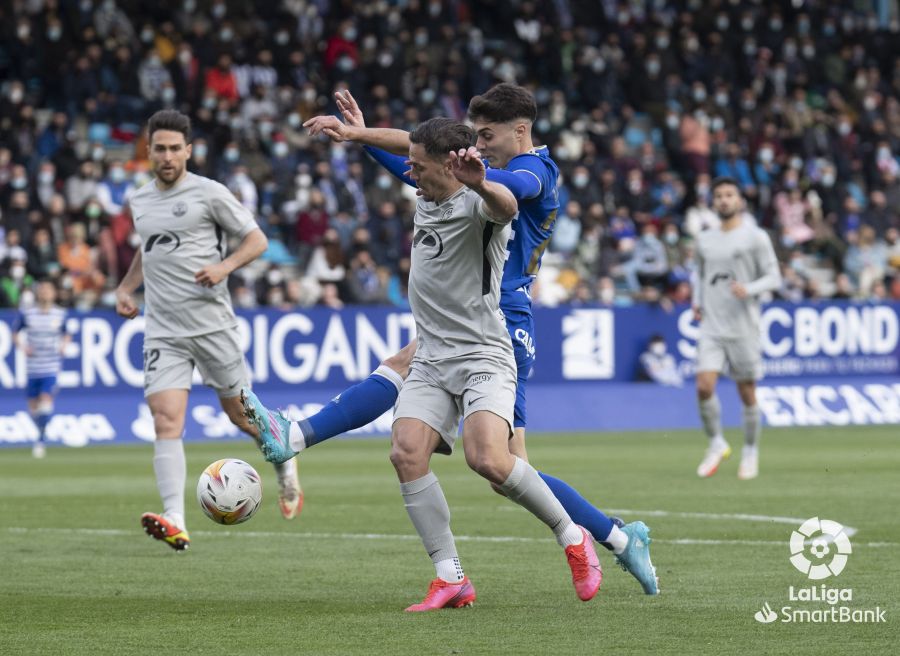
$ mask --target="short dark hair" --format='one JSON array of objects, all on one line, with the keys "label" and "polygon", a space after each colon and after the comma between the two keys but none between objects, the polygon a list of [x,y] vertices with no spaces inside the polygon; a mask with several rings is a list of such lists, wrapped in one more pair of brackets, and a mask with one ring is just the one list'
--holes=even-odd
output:
[{"label": "short dark hair", "polygon": [[191,139],[191,120],[188,116],[176,110],[167,109],[158,111],[151,116],[148,122],[148,139],[152,140],[153,133],[159,130],[164,130],[183,133],[186,143],[190,143]]},{"label": "short dark hair", "polygon": [[712,181],[710,190],[713,194],[717,188],[721,186],[728,185],[734,186],[737,190],[739,195],[742,195],[742,191],[740,185],[736,179],[728,176],[721,176],[716,178]]},{"label": "short dark hair", "polygon": [[469,103],[468,116],[473,121],[480,119],[489,122],[505,123],[517,119],[525,119],[533,123],[537,116],[537,106],[534,97],[526,88],[510,83],[502,83],[493,87],[483,94],[473,97]]},{"label": "short dark hair", "polygon": [[449,118],[438,117],[430,119],[418,125],[409,135],[410,143],[423,145],[427,155],[434,157],[446,157],[450,151],[455,151],[475,145],[477,136],[473,128]]}]

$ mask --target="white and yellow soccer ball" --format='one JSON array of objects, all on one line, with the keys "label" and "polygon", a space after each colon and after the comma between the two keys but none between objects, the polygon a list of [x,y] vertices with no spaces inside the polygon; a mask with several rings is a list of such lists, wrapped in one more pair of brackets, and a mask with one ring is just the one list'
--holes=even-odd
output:
[{"label": "white and yellow soccer ball", "polygon": [[252,466],[239,459],[225,458],[212,463],[204,470],[199,479],[197,487],[197,500],[204,513],[215,522],[226,525],[238,524],[249,520],[259,508],[262,498],[262,489],[260,476]]}]

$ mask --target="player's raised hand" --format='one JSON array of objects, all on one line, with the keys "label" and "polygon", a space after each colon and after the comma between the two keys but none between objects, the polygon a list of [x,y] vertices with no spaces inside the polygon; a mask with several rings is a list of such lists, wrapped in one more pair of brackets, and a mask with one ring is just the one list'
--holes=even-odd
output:
[{"label": "player's raised hand", "polygon": [[132,297],[131,294],[121,291],[116,291],[116,313],[127,319],[132,319],[138,315],[139,310]]},{"label": "player's raised hand", "polygon": [[229,272],[227,268],[220,263],[216,264],[211,264],[204,267],[195,273],[195,281],[200,285],[207,288],[212,287],[226,278]]},{"label": "player's raised hand", "polygon": [[364,116],[358,105],[349,90],[335,92],[334,96],[336,103],[347,125],[359,128],[365,128],[365,123]]},{"label": "player's raised hand", "polygon": [[458,151],[449,153],[452,173],[457,180],[467,186],[474,187],[481,185],[485,181],[486,171],[480,152],[473,146],[466,149],[461,149]]},{"label": "player's raised hand", "polygon": [[315,136],[323,134],[335,142],[339,143],[352,140],[351,127],[344,123],[335,116],[329,115],[325,116],[316,116],[306,121],[303,125],[308,131],[311,136]]},{"label": "player's raised hand", "polygon": [[696,305],[692,307],[693,313],[693,320],[698,323],[702,321],[702,311],[700,307]]}]

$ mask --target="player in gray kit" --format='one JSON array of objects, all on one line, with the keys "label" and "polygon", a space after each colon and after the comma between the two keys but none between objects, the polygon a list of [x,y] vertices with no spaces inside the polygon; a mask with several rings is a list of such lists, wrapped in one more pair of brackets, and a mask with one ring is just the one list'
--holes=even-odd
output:
[{"label": "player in gray kit", "polygon": [[463,448],[468,465],[552,528],[568,557],[576,590],[583,601],[593,597],[600,585],[600,567],[589,535],[573,522],[532,466],[509,452],[516,390],[516,366],[511,343],[499,307],[500,284],[511,220],[517,215],[517,200],[504,186],[485,181],[485,167],[475,145],[474,129],[449,119],[435,118],[420,125],[410,134],[409,173],[421,192],[416,208],[409,288],[410,305],[417,325],[418,347],[395,408],[390,459],[398,474],[406,509],[437,571],[424,601],[406,609],[413,612],[469,605],[475,600],[475,589],[462,571],[450,525],[450,511],[438,481],[429,464],[433,452],[451,453],[459,424],[463,419]]},{"label": "player in gray kit", "polygon": [[780,288],[781,277],[773,246],[767,234],[744,216],[744,202],[738,184],[730,178],[719,178],[712,185],[713,206],[721,221],[721,227],[701,232],[697,240],[696,259],[698,269],[693,298],[695,319],[700,322],[696,381],[700,414],[705,431],[711,442],[697,470],[699,476],[708,477],[714,474],[723,460],[730,456],[732,450],[722,435],[720,403],[716,391],[717,376],[724,373],[735,380],[743,407],[744,444],[738,477],[745,480],[758,476],[758,448],[761,429],[759,409],[756,402],[756,383],[763,375],[760,326],[760,295]]},{"label": "player in gray kit", "polygon": [[[141,520],[146,532],[177,550],[186,550],[190,542],[184,519],[185,458],[182,437],[193,370],[196,365],[205,383],[217,392],[222,407],[233,423],[254,438],[257,430],[245,418],[239,397],[241,388],[249,384],[248,370],[238,340],[238,330],[227,287],[227,275],[259,257],[267,249],[267,240],[251,213],[220,183],[188,172],[185,166],[191,154],[189,117],[173,110],[161,110],[151,117],[148,124],[149,156],[156,178],[133,193],[129,203],[134,224],[142,243],[116,292],[116,312],[130,320],[139,314],[131,294],[143,283],[145,291],[144,392],[156,429],[154,468],[164,513],[145,513]],[[280,505],[286,518],[294,517],[302,501],[295,465],[276,465],[280,490]],[[238,249],[226,257],[226,235],[241,239]]]}]

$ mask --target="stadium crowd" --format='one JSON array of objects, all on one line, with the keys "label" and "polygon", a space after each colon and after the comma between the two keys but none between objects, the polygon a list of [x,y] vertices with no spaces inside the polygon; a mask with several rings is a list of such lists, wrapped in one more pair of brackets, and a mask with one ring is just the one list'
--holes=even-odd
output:
[{"label": "stadium crowd", "polygon": [[317,113],[335,112],[332,91],[348,87],[359,100],[369,125],[406,128],[436,114],[465,119],[467,99],[501,80],[531,87],[540,106],[534,136],[549,146],[562,171],[559,219],[533,294],[538,305],[689,301],[694,237],[718,220],[710,208],[710,181],[718,175],[735,177],[748,199],[748,210],[773,238],[786,281],[776,296],[793,301],[822,298],[900,299],[900,22],[895,1],[877,0],[850,3],[707,0],[629,2],[573,0],[380,0],[369,2],[303,0],[257,3],[216,0],[13,0],[0,8],[0,307],[17,307],[35,278],[57,279],[63,304],[80,308],[115,305],[113,290],[139,245],[128,211],[128,193],[150,179],[143,124],[153,111],[171,106],[191,114],[195,130],[190,170],[222,181],[257,215],[271,243],[264,259],[233,276],[231,282],[236,307],[383,303],[405,306],[414,193],[381,169],[358,147],[308,138],[301,123]]}]

